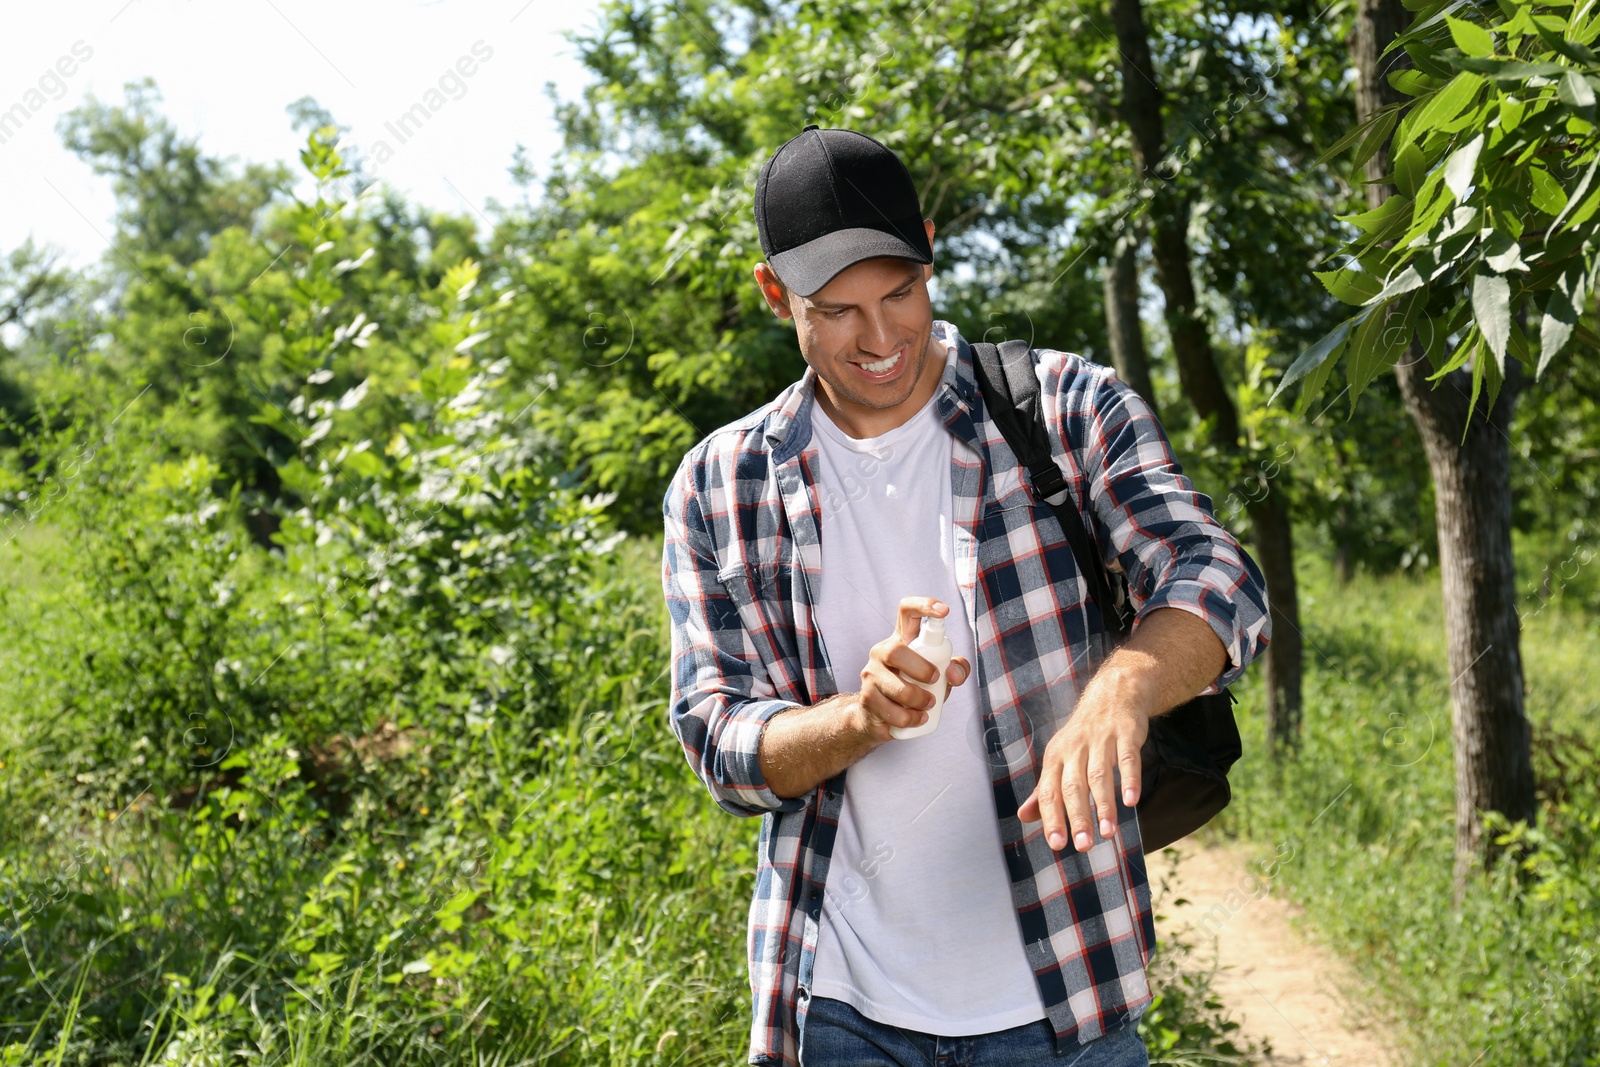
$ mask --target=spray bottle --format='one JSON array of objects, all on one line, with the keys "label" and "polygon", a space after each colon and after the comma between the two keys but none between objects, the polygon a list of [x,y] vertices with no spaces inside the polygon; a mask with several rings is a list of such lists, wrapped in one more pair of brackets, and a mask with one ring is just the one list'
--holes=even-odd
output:
[{"label": "spray bottle", "polygon": [[902,679],[933,694],[936,702],[927,711],[928,719],[926,723],[913,727],[891,727],[891,737],[898,739],[908,739],[931,733],[938,727],[942,710],[949,688],[946,672],[954,656],[953,645],[946,634],[944,619],[937,617],[923,617],[918,635],[907,647],[937,668],[939,677],[932,683],[924,683],[899,672]]}]

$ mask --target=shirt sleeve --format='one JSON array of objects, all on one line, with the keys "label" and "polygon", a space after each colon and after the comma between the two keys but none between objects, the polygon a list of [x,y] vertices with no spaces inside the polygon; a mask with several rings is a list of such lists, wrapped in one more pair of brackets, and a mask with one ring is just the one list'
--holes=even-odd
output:
[{"label": "shirt sleeve", "polygon": [[680,468],[664,498],[663,588],[671,622],[671,672],[670,722],[690,764],[720,807],[739,816],[756,816],[771,811],[799,811],[805,806],[805,798],[780,799],[767,785],[758,760],[760,737],[769,718],[799,704],[779,699],[739,614],[738,607],[721,580],[708,525],[692,477],[695,465],[691,455]]},{"label": "shirt sleeve", "polygon": [[[1136,611],[1135,629],[1143,618],[1160,608],[1176,608],[1198,616],[1211,626],[1227,650],[1228,666],[1203,693],[1213,693],[1234,682],[1271,639],[1271,622],[1264,579],[1256,564],[1232,535],[1215,519],[1210,498],[1196,490],[1183,471],[1153,410],[1134,390],[1107,372],[1089,385],[1089,397],[1079,396],[1080,418],[1068,417],[1070,437],[1081,436],[1087,494],[1106,558],[1121,564]],[[1069,412],[1070,400],[1062,397],[1062,412]]]}]

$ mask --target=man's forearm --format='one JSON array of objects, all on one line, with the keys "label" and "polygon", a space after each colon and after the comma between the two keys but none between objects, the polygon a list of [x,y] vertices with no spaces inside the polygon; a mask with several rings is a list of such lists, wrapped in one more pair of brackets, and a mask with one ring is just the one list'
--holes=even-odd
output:
[{"label": "man's forearm", "polygon": [[786,799],[804,795],[863,757],[880,743],[862,728],[857,692],[829,697],[815,705],[791,709],[775,715],[768,721],[761,737],[758,755],[761,769],[769,787],[778,797]]},{"label": "man's forearm", "polygon": [[1146,615],[1130,638],[1107,658],[1090,685],[1110,688],[1111,694],[1152,716],[1162,714],[1186,702],[1217,679],[1229,662],[1226,648],[1208,623],[1192,613],[1176,608],[1163,608]]}]

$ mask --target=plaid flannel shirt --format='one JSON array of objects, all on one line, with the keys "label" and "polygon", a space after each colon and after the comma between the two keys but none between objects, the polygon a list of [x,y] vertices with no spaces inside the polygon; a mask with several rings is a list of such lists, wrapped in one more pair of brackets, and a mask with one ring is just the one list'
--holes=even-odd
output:
[{"label": "plaid flannel shirt", "polygon": [[[842,772],[801,798],[781,799],[768,789],[757,752],[764,723],[785,709],[811,705],[839,692],[812,612],[821,584],[821,522],[811,421],[816,378],[809,366],[802,378],[755,412],[710,434],[685,456],[664,498],[663,584],[672,624],[670,721],[690,763],[718,805],[737,816],[762,816],[747,948],[753,1007],[749,1063],[793,1067],[814,962],[822,900],[848,772]],[[986,416],[969,345],[942,320],[934,330],[957,350],[938,387],[937,412],[956,439],[952,467],[957,575],[977,651],[975,669],[995,804],[1020,932],[1060,1048],[1073,1047],[1136,1019],[1151,1001],[1145,968],[1155,943],[1149,888],[1136,813],[1118,801],[1117,833],[1084,852],[1049,850],[1040,823],[1021,824],[1016,811],[1035,787],[1044,749],[1111,646],[1058,522],[1032,489],[996,425]],[[1070,354],[1040,348],[1044,406],[1054,454],[1109,564],[1125,572],[1139,618],[1161,607],[1189,611],[1208,622],[1226,647],[1229,664],[1207,693],[1231,683],[1265,645],[1271,632],[1263,580],[1257,566],[1212,515],[1211,502],[1185,478],[1151,409],[1107,369]]]}]

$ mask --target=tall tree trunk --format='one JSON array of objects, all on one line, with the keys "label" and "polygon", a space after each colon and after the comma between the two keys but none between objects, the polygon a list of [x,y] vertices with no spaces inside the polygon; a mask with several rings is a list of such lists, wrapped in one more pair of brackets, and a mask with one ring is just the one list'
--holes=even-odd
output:
[{"label": "tall tree trunk", "polygon": [[[1516,360],[1507,360],[1505,382],[1489,410],[1470,411],[1471,371],[1455,371],[1436,384],[1427,380],[1431,367],[1415,341],[1395,369],[1402,395],[1423,440],[1434,484],[1452,699],[1457,808],[1455,876],[1458,901],[1469,874],[1493,861],[1495,851],[1483,832],[1482,812],[1493,810],[1513,820],[1534,820],[1536,813],[1529,724],[1526,718],[1511,535],[1510,423],[1524,377]],[[1385,76],[1406,59],[1400,50],[1379,64],[1383,49],[1410,21],[1400,0],[1359,0],[1350,47],[1357,74],[1357,117],[1363,121],[1379,108],[1400,98]],[[1368,203],[1380,206],[1393,190],[1381,181],[1390,169],[1387,145],[1366,164]]]},{"label": "tall tree trunk", "polygon": [[[1269,714],[1269,741],[1275,754],[1298,743],[1302,722],[1302,694],[1303,648],[1300,640],[1297,585],[1294,568],[1292,528],[1285,494],[1272,487],[1263,498],[1251,504],[1249,510],[1255,533],[1258,560],[1267,584],[1273,629],[1273,645],[1279,652],[1265,656],[1265,681]],[[1293,634],[1293,640],[1281,643],[1279,634]]]},{"label": "tall tree trunk", "polygon": [[1108,254],[1103,272],[1105,311],[1113,365],[1119,377],[1145,400],[1159,419],[1159,411],[1149,372],[1149,362],[1139,312],[1136,238],[1130,233],[1116,238]]},{"label": "tall tree trunk", "polygon": [[[1141,0],[1112,0],[1111,11],[1122,59],[1122,117],[1130,129],[1138,171],[1152,189],[1152,254],[1165,304],[1165,315],[1183,390],[1202,419],[1210,420],[1213,438],[1223,449],[1236,450],[1241,446],[1238,413],[1221,374],[1195,294],[1187,235],[1191,207],[1162,170],[1165,153],[1162,94],[1151,57]],[[1268,736],[1274,754],[1297,745],[1299,737],[1303,651],[1294,574],[1291,526],[1281,484],[1249,506],[1258,554],[1266,578],[1274,632],[1266,654]]]}]

